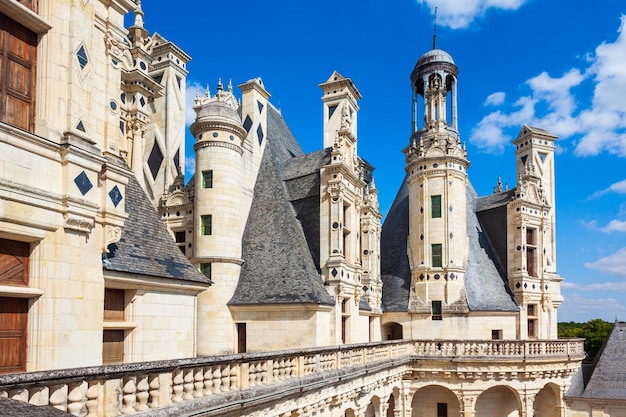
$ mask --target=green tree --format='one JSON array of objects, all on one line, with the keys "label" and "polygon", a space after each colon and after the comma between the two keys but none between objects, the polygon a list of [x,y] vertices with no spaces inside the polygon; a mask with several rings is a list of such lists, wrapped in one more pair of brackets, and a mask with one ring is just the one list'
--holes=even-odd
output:
[{"label": "green tree", "polygon": [[614,325],[601,319],[593,319],[585,323],[567,322],[558,323],[558,336],[561,337],[585,338],[585,352],[587,353],[587,357],[586,361],[593,361],[609,335]]}]

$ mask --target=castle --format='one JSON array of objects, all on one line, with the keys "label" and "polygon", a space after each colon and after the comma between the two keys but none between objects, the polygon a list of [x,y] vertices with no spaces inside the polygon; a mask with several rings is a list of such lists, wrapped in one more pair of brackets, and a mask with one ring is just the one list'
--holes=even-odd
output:
[{"label": "castle", "polygon": [[[335,71],[321,85],[324,123],[320,151],[304,154],[260,77],[239,84],[240,97],[230,82],[195,98],[196,118],[190,129],[194,138],[195,175],[184,184],[186,64],[191,58],[171,41],[144,28],[142,5],[131,0],[36,1],[1,0],[0,111],[0,195],[0,395],[87,416],[161,412],[165,415],[396,416],[526,415],[557,416],[624,415],[623,390],[606,394],[599,375],[586,386],[581,369],[582,341],[557,339],[557,310],[562,301],[556,265],[554,135],[541,128],[523,126],[515,142],[517,185],[479,198],[468,180],[469,157],[458,132],[457,67],[450,55],[435,47],[420,57],[410,76],[413,96],[412,125],[404,150],[406,177],[382,226],[373,164],[358,154],[358,119],[360,92],[351,80]],[[134,12],[133,26],[124,29],[124,14]],[[620,362],[619,348],[612,347],[613,360]]]}]

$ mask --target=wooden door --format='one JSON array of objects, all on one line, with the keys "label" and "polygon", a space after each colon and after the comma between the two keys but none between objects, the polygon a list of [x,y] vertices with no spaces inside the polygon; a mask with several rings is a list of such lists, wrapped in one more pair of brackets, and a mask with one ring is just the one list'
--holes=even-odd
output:
[{"label": "wooden door", "polygon": [[26,357],[27,313],[28,315],[28,299],[10,298],[0,297],[0,373],[25,371]]},{"label": "wooden door", "polygon": [[246,342],[247,338],[246,329],[246,323],[237,323],[237,327],[238,347],[238,353],[245,353],[247,349]]},{"label": "wooden door", "polygon": [[30,245],[29,243],[0,239],[0,285],[21,286],[28,286]]}]

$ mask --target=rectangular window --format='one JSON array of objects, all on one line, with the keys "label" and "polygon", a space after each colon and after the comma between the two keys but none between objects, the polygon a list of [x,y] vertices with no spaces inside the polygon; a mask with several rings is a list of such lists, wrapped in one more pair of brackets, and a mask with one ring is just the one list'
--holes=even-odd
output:
[{"label": "rectangular window", "polygon": [[437,403],[437,417],[448,417],[447,403]]},{"label": "rectangular window", "polygon": [[528,275],[533,277],[537,277],[536,258],[537,251],[536,250],[536,229],[530,228],[526,228],[526,268]]},{"label": "rectangular window", "polygon": [[432,257],[432,267],[442,267],[442,244],[433,244],[431,245]]},{"label": "rectangular window", "polygon": [[200,263],[199,269],[202,274],[204,274],[207,278],[211,279],[212,273],[212,267],[211,263]]},{"label": "rectangular window", "polygon": [[212,215],[205,215],[201,216],[201,235],[211,235],[212,233]]},{"label": "rectangular window", "polygon": [[537,338],[537,304],[528,304],[527,307],[527,311],[528,333],[528,338]]},{"label": "rectangular window", "polygon": [[35,33],[1,13],[0,15],[0,121],[13,125],[31,132],[34,132],[35,89],[36,71],[37,37]]},{"label": "rectangular window", "polygon": [[29,279],[29,266],[30,244],[28,243],[4,239],[0,239],[0,285],[19,286],[28,286]]},{"label": "rectangular window", "polygon": [[435,195],[431,196],[431,217],[434,218],[441,218],[442,214],[441,209],[441,195]]},{"label": "rectangular window", "polygon": [[442,320],[442,301],[433,301],[435,300],[431,301],[432,316],[432,320]]},{"label": "rectangular window", "polygon": [[502,330],[492,330],[492,340],[501,340],[502,338]]},{"label": "rectangular window", "polygon": [[186,250],[186,232],[184,231],[175,231],[174,233],[175,237],[175,241],[179,247],[182,253],[185,254]]},{"label": "rectangular window", "polygon": [[202,188],[204,189],[209,188],[213,188],[213,172],[212,170],[202,171]]}]

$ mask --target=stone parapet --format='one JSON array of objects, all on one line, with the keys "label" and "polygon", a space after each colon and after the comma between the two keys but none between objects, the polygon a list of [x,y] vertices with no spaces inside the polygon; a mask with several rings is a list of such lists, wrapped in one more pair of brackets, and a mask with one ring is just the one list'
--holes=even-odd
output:
[{"label": "stone parapet", "polygon": [[232,412],[245,413],[245,409],[280,403],[288,393],[304,399],[307,393],[316,392],[319,397],[328,386],[350,383],[350,392],[344,392],[344,396],[356,395],[368,387],[381,387],[393,380],[422,371],[423,366],[432,367],[444,358],[472,361],[483,358],[492,361],[504,358],[508,363],[499,371],[522,372],[528,365],[550,360],[554,366],[569,370],[584,357],[583,339],[563,339],[546,341],[395,341],[284,351],[213,356],[174,360],[122,364],[37,372],[0,375],[0,396],[16,399],[39,405],[48,405],[74,415],[103,416],[116,416],[122,414],[140,414],[150,409],[150,415],[177,415],[193,412],[205,415],[227,415]]}]

